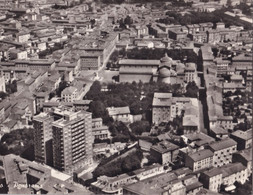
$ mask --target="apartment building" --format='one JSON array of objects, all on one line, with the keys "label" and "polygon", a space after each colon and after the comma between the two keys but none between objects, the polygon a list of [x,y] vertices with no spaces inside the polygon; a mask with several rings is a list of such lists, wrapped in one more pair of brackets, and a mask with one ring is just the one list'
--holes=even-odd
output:
[{"label": "apartment building", "polygon": [[232,154],[236,152],[237,150],[237,143],[232,139],[228,138],[217,142],[215,142],[211,144],[206,148],[210,149],[214,154],[213,159],[213,166],[216,167],[220,167],[224,165],[228,164],[232,162]]},{"label": "apartment building", "polygon": [[48,165],[53,165],[52,140],[52,127],[53,117],[49,114],[45,113],[41,113],[38,115],[34,116],[33,121],[33,129],[34,141],[34,145],[35,161],[37,162],[44,163]]},{"label": "apartment building", "polygon": [[203,169],[212,167],[213,161],[213,155],[214,155],[212,151],[207,149],[203,149],[203,150],[198,151],[187,155],[185,161],[185,166],[189,167],[190,169],[194,171],[198,171]]},{"label": "apartment building", "polygon": [[87,112],[81,111],[77,112],[65,111],[62,118],[52,123],[53,135],[53,159],[54,167],[61,171],[70,173],[88,164],[92,163],[92,130],[91,126],[92,122],[91,116],[92,114]]},{"label": "apartment building", "polygon": [[220,169],[215,167],[216,168],[212,168],[209,170],[202,172],[200,176],[200,180],[203,184],[205,188],[210,190],[214,192],[219,192],[222,182],[222,173]]}]

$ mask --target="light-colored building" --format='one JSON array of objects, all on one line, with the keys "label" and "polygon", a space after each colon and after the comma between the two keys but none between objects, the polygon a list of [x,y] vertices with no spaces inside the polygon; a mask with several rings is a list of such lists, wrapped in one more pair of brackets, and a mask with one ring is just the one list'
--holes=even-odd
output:
[{"label": "light-colored building", "polygon": [[244,184],[248,178],[247,169],[243,164],[239,163],[233,163],[225,165],[221,168],[223,183],[223,184],[226,188],[225,187],[225,191],[233,189],[235,189],[234,183],[237,182]]},{"label": "light-colored building", "polygon": [[80,69],[83,70],[97,70],[101,67],[101,63],[100,56],[99,54],[85,54],[81,55],[79,60],[78,63],[80,63]]},{"label": "light-colored building", "polygon": [[23,43],[26,43],[30,38],[30,32],[23,32],[16,34],[17,43],[18,42]]},{"label": "light-colored building", "polygon": [[178,179],[175,173],[169,172],[171,173],[167,173],[156,176],[130,185],[125,185],[123,188],[123,194],[126,195],[142,195],[146,194],[159,195],[163,194],[178,195],[186,195],[186,188],[182,180]]},{"label": "light-colored building", "polygon": [[221,187],[222,181],[223,183],[222,177],[222,173],[220,168],[212,168],[209,170],[205,171],[201,173],[200,180],[203,183],[204,187],[214,192],[219,192]]},{"label": "light-colored building", "polygon": [[197,75],[196,64],[192,63],[188,63],[184,64],[178,60],[174,60],[168,56],[166,52],[165,54],[166,55],[159,60],[129,59],[123,59],[118,62],[120,67],[119,72],[119,81],[122,82],[133,82],[133,81],[137,82],[142,81],[142,82],[159,81],[157,80],[170,84],[178,84],[183,85],[189,82],[195,81],[195,83],[199,83],[197,79]]},{"label": "light-colored building", "polygon": [[77,100],[78,92],[77,88],[72,86],[70,86],[66,88],[61,92],[61,99],[65,102],[72,102],[76,100]]},{"label": "light-colored building", "polygon": [[119,71],[120,76],[119,77],[119,81],[122,82],[130,82],[130,83],[134,81],[137,82],[141,81],[144,82],[148,82],[153,80],[153,76],[156,72],[159,66],[159,60],[140,60],[128,59],[124,59],[119,61],[120,68]]},{"label": "light-colored building", "polygon": [[5,92],[6,92],[5,78],[2,76],[0,76],[0,91]]},{"label": "light-colored building", "polygon": [[154,93],[154,96],[152,104],[152,123],[158,125],[163,122],[167,123],[169,121],[173,120],[177,116],[181,116],[181,115],[184,110],[184,115],[182,125],[184,129],[184,133],[188,133],[197,132],[199,131],[199,103],[197,99],[196,98],[178,97],[172,97],[172,93]]},{"label": "light-colored building", "polygon": [[127,123],[132,123],[132,116],[130,114],[130,110],[128,106],[126,107],[108,107],[107,109],[109,116],[113,118],[115,122],[116,121],[121,121]]},{"label": "light-colored building", "polygon": [[114,177],[108,177],[104,175],[97,178],[97,181],[92,183],[91,186],[91,191],[95,192],[97,194],[113,194],[122,195],[123,193],[123,186],[135,183],[138,181],[135,175],[133,175],[131,176],[125,173]]},{"label": "light-colored building", "polygon": [[108,127],[108,126],[103,125],[103,123],[102,118],[95,118],[93,119],[92,120],[92,130],[93,138],[96,139],[106,139],[110,138],[110,133]]},{"label": "light-colored building", "polygon": [[92,122],[91,113],[86,112],[82,111],[77,112],[65,111],[62,118],[52,123],[53,135],[53,163],[55,168],[59,170],[64,172],[71,173],[76,170],[80,168],[93,162],[92,157]]},{"label": "light-colored building", "polygon": [[194,171],[198,171],[203,169],[212,167],[213,163],[213,155],[214,155],[212,151],[207,149],[203,149],[193,153],[186,155],[185,164],[185,166],[189,167],[190,169]]},{"label": "light-colored building", "polygon": [[232,154],[236,152],[237,150],[237,143],[232,139],[228,138],[217,142],[215,142],[209,145],[208,148],[214,153],[213,160],[213,166],[216,167],[220,167],[224,165],[228,164],[232,162]]}]

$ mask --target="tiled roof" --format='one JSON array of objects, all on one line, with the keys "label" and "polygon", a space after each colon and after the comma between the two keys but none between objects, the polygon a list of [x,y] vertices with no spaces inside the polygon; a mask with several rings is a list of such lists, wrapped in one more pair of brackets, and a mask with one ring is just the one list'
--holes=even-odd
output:
[{"label": "tiled roof", "polygon": [[216,168],[211,168],[211,169],[204,172],[203,173],[208,176],[211,177],[221,174],[223,174],[221,172],[221,168],[220,168],[214,167]]},{"label": "tiled roof", "polygon": [[208,158],[208,157],[212,157],[213,156],[213,152],[212,151],[208,149],[204,149],[189,155],[189,156],[192,160],[196,162],[197,161]]},{"label": "tiled roof", "polygon": [[222,175],[223,179],[225,177],[231,176],[229,175],[235,174],[239,172],[241,172],[241,171],[246,169],[246,167],[240,163],[234,163],[230,164],[227,165],[223,166],[222,165],[221,173],[222,171]]},{"label": "tiled roof", "polygon": [[159,60],[148,60],[142,59],[144,60],[132,59],[123,59],[119,61],[119,64],[122,65],[145,65],[143,66],[150,65],[156,65],[158,66],[160,62]]},{"label": "tiled roof", "polygon": [[128,106],[124,107],[111,107],[107,108],[108,111],[110,116],[118,115],[123,114],[130,114],[130,110]]},{"label": "tiled roof", "polygon": [[236,143],[233,139],[228,138],[211,144],[210,143],[209,148],[213,151],[217,151],[231,147],[237,145],[237,141]]},{"label": "tiled roof", "polygon": [[246,131],[238,130],[232,133],[232,136],[240,138],[244,140],[247,140],[252,139],[252,129],[250,129]]},{"label": "tiled roof", "polygon": [[70,95],[76,91],[77,91],[77,88],[76,88],[72,86],[65,88],[62,92],[63,95]]}]

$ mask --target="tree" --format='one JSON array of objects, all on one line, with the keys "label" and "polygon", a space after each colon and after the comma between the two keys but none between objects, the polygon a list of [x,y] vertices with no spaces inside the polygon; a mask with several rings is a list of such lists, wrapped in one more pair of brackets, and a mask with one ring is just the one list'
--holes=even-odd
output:
[{"label": "tree", "polygon": [[13,82],[9,81],[6,85],[6,90],[8,94],[9,92],[9,94],[17,92],[17,81],[15,80],[11,81]]},{"label": "tree", "polygon": [[104,116],[108,115],[108,113],[105,106],[104,106],[103,102],[99,101],[92,101],[90,104],[89,111],[92,112],[92,117],[95,118],[106,117]]},{"label": "tree", "polygon": [[[20,129],[12,131],[9,133],[4,134],[0,142],[0,155],[14,154],[19,155],[24,155],[27,159],[27,152],[31,146],[32,148],[33,146],[33,132],[32,134],[33,129],[29,129],[25,128],[26,129]],[[32,152],[29,158],[29,159],[33,160],[34,153]],[[21,144],[22,142],[22,146]]]},{"label": "tree", "polygon": [[57,90],[56,91],[56,95],[59,97],[61,97],[61,93],[67,86],[68,88],[68,83],[66,81],[62,80],[59,84],[59,86]]},{"label": "tree", "polygon": [[2,99],[2,100],[6,98],[8,94],[2,91],[0,91],[0,99]]},{"label": "tree", "polygon": [[188,97],[196,98],[198,97],[199,89],[195,82],[193,81],[194,82],[189,82],[186,87],[186,91],[185,96]]},{"label": "tree", "polygon": [[125,24],[129,25],[133,24],[133,20],[129,15],[124,19],[124,24],[127,25]]},{"label": "tree", "polygon": [[149,132],[151,128],[151,127],[148,121],[137,121],[135,122],[130,124],[130,127],[132,131],[135,135],[140,135],[144,132]]}]

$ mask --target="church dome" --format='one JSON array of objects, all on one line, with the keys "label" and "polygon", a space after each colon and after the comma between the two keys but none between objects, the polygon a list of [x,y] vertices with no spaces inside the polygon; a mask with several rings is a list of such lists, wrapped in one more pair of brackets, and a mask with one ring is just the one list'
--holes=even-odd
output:
[{"label": "church dome", "polygon": [[162,66],[166,66],[171,67],[173,62],[173,59],[169,57],[168,56],[166,52],[165,55],[165,56],[160,59],[161,64],[159,65]]},{"label": "church dome", "polygon": [[159,71],[159,77],[164,78],[174,76],[176,75],[176,72],[173,70],[166,67],[162,67]]}]

